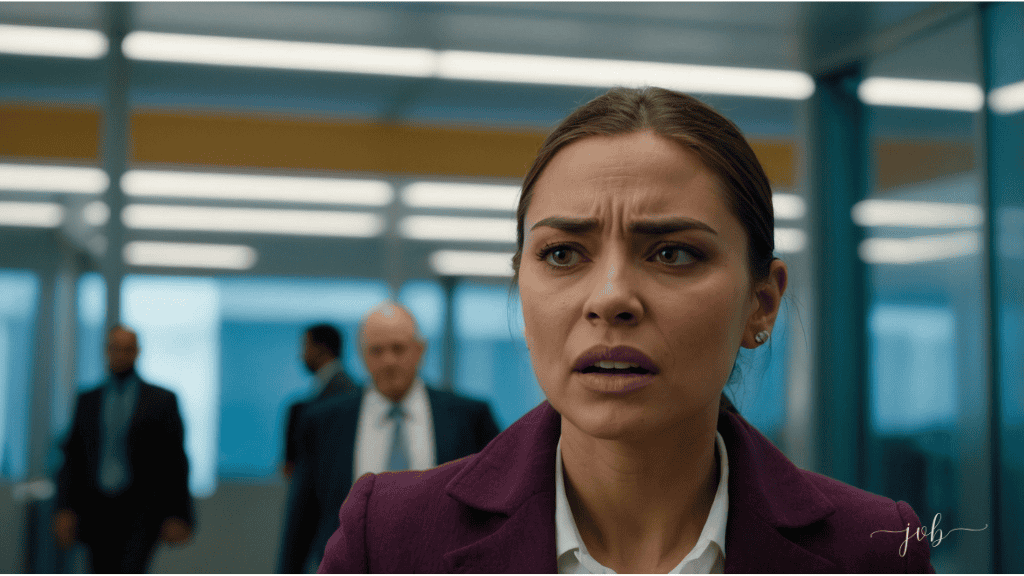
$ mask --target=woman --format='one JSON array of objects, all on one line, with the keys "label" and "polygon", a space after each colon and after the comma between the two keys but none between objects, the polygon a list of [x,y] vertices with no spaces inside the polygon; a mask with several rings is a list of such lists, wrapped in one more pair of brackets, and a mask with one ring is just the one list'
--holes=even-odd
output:
[{"label": "woman", "polygon": [[476,455],[428,471],[364,476],[355,484],[340,511],[340,526],[327,546],[320,572],[681,572],[880,572],[931,571],[928,543],[914,537],[920,521],[909,507],[797,468],[734,411],[722,394],[740,347],[755,348],[769,339],[786,285],[786,265],[772,256],[774,224],[769,184],[752,150],[733,124],[693,98],[662,89],[614,89],[574,112],[547,138],[525,180],[518,210],[518,250],[513,260],[533,369],[548,400],[521,418]]}]

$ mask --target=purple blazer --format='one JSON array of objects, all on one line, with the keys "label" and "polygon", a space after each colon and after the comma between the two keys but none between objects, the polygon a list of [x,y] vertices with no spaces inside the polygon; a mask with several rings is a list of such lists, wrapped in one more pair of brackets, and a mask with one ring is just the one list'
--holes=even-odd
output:
[{"label": "purple blazer", "polygon": [[[339,511],[340,526],[329,540],[319,569],[320,573],[556,573],[554,456],[560,433],[561,416],[545,401],[492,440],[480,453],[428,470],[364,475],[356,482]],[[929,541],[913,537],[921,522],[909,505],[869,493],[815,473],[800,470],[754,428],[737,414],[722,412],[718,424],[729,454],[729,506],[726,536],[725,573],[932,572]],[[902,552],[908,526],[910,538]],[[901,531],[897,533],[872,533],[880,530]]]}]

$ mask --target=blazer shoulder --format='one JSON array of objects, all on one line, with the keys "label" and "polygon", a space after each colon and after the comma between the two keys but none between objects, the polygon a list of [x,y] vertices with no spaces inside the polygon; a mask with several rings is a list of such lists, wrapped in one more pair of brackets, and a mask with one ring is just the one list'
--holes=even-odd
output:
[{"label": "blazer shoulder", "polygon": [[824,494],[835,507],[835,512],[816,525],[814,535],[805,537],[806,543],[841,553],[834,560],[845,569],[863,573],[888,572],[902,572],[923,573],[934,572],[930,562],[930,544],[925,534],[921,533],[922,523],[909,504],[872,493],[817,473],[801,470],[804,477]]},{"label": "blazer shoulder", "polygon": [[[469,456],[423,471],[388,472],[364,475],[354,485],[340,511],[341,527],[338,532],[352,532],[352,527],[345,528],[357,518],[362,522],[369,572],[447,572],[438,550],[447,550],[463,545],[465,538],[467,508],[447,494],[447,486],[474,456]],[[325,557],[332,552],[329,544]]]}]

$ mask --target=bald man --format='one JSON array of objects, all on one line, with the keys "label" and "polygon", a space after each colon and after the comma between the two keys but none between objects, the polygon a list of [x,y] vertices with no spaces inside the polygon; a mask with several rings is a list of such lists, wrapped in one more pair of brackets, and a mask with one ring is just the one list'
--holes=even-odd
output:
[{"label": "bald man", "polygon": [[79,396],[71,427],[63,445],[64,460],[58,475],[57,511],[53,527],[59,546],[66,548],[79,541],[89,547],[92,571],[96,573],[146,573],[156,543],[160,540],[173,544],[186,543],[191,537],[194,523],[193,504],[188,487],[188,461],[184,450],[183,427],[175,395],[170,391],[144,382],[134,370],[139,348],[136,333],[123,326],[117,326],[108,333],[106,353],[110,375],[101,385]]},{"label": "bald man", "polygon": [[430,388],[418,377],[418,369],[426,345],[419,335],[415,319],[407,309],[393,302],[385,302],[364,317],[359,332],[361,356],[370,375],[371,385],[363,386],[363,392],[328,400],[305,412],[299,428],[298,454],[290,493],[279,568],[280,573],[297,573],[311,570],[318,565],[328,539],[338,526],[338,511],[354,480],[366,473],[405,469],[425,469],[478,452],[499,432],[486,403]]}]

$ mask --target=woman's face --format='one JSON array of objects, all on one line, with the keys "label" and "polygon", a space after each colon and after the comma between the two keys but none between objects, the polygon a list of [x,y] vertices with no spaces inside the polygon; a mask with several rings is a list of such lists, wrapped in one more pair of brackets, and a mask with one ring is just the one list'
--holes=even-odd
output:
[{"label": "woman's face", "polygon": [[740,345],[754,346],[753,335],[762,327],[753,320],[759,305],[747,267],[747,238],[744,228],[728,208],[717,178],[702,165],[697,156],[678,144],[648,131],[626,135],[588,137],[566,146],[554,156],[534,184],[534,194],[525,218],[525,233],[519,283],[526,337],[536,375],[551,405],[574,426],[597,438],[620,438],[669,430],[697,418],[702,426],[717,415],[720,394],[730,374]]}]

